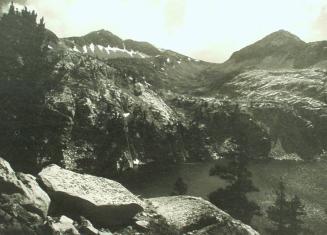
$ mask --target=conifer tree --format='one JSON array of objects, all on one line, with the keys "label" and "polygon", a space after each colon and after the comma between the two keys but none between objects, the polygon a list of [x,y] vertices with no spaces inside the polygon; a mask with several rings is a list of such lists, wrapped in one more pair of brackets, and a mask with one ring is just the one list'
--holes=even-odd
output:
[{"label": "conifer tree", "polygon": [[38,24],[37,19],[37,15],[34,11],[30,11],[25,7],[20,13],[17,9],[16,11],[13,3],[11,3],[8,13],[3,15],[0,21],[0,62],[2,65],[0,71],[1,77],[10,78],[36,78],[44,68],[46,61],[45,56],[47,52],[46,33],[43,17]]},{"label": "conifer tree", "polygon": [[301,234],[302,230],[303,232],[304,230],[303,226],[304,222],[302,218],[306,215],[305,208],[300,199],[297,195],[295,195],[290,202],[290,215],[289,220],[290,225],[289,229],[290,233],[288,234]]},{"label": "conifer tree", "polygon": [[288,215],[289,213],[288,206],[288,202],[286,198],[285,190],[285,186],[283,181],[280,181],[277,190],[275,191],[276,197],[276,198],[273,206],[270,206],[267,210],[268,217],[272,222],[275,228],[273,229],[266,229],[272,234],[278,234],[282,235],[287,234]]},{"label": "conifer tree", "polygon": [[237,152],[230,153],[225,157],[230,160],[226,166],[217,165],[210,170],[210,176],[217,176],[226,181],[227,181],[228,185],[224,188],[218,188],[216,191],[212,192],[208,195],[209,199],[213,204],[227,212],[234,217],[240,220],[245,223],[250,224],[253,216],[257,215],[257,216],[261,215],[260,208],[254,201],[250,201],[247,197],[247,193],[259,191],[254,185],[251,179],[252,174],[247,168],[248,163],[249,159],[243,151],[235,151]]},{"label": "conifer tree", "polygon": [[267,230],[270,234],[275,235],[295,235],[302,234],[308,231],[306,228],[302,228],[304,223],[302,219],[306,214],[304,206],[298,196],[296,195],[290,200],[288,200],[285,191],[285,183],[281,180],[278,185],[278,187],[275,193],[276,197],[274,204],[267,209],[267,214],[273,225],[273,228],[268,228]]},{"label": "conifer tree", "polygon": [[[45,40],[46,31],[43,19],[39,24],[37,21],[37,14],[26,9],[18,12],[13,3],[10,6],[8,13],[3,14],[0,20],[0,100],[2,100],[0,117],[1,121],[0,128],[3,133],[9,133],[0,137],[0,146],[11,159],[15,159],[15,167],[21,171],[29,171],[39,164],[39,156],[42,156],[44,149],[42,144],[43,134],[39,129],[35,127],[41,118],[44,110],[43,102],[45,101],[44,96],[45,88],[44,90],[45,79],[40,79],[50,77],[45,74],[49,72],[46,56],[47,52],[47,44]],[[17,123],[13,126],[12,122]]]},{"label": "conifer tree", "polygon": [[186,194],[188,190],[188,186],[187,185],[182,178],[183,177],[179,177],[176,181],[174,185],[174,186],[173,190],[172,195],[184,195]]}]

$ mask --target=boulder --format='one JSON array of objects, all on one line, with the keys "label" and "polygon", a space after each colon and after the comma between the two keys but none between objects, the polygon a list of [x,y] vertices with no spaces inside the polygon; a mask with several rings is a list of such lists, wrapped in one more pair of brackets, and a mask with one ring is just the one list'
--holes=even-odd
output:
[{"label": "boulder", "polygon": [[260,234],[247,225],[244,224],[240,222],[232,225],[228,223],[226,224],[217,224],[211,225],[199,230],[193,232],[192,235],[247,235],[254,234],[252,235]]},{"label": "boulder", "polygon": [[0,158],[0,189],[1,193],[8,193],[6,194],[22,192],[22,187],[21,183],[17,178],[16,174],[12,168],[11,167],[9,163],[2,158]]},{"label": "boulder", "polygon": [[36,181],[35,177],[31,175],[20,173],[16,173],[4,159],[0,158],[0,234],[42,234],[43,225],[44,219],[47,215],[50,203],[50,198],[40,187]]},{"label": "boulder", "polygon": [[128,223],[137,213],[143,211],[143,202],[134,195],[119,183],[108,179],[85,174],[80,174],[61,168],[56,165],[50,165],[39,173],[40,180],[43,184],[53,201],[54,207],[67,213],[84,216],[89,219],[96,225],[107,226],[120,225]]},{"label": "boulder", "polygon": [[214,234],[245,235],[259,235],[256,231],[249,226],[235,219],[209,202],[201,198],[186,196],[172,196],[170,197],[161,197],[148,199],[156,209],[158,214],[162,215],[170,225],[175,226],[180,231],[184,233],[191,232],[198,235]]},{"label": "boulder", "polygon": [[47,216],[49,208],[50,203],[50,199],[46,192],[41,188],[37,182],[35,177],[29,174],[17,173],[17,178],[23,183],[24,187],[22,187],[23,192],[26,199],[24,203],[25,208],[30,208],[31,211],[33,211],[38,214],[44,218]]}]

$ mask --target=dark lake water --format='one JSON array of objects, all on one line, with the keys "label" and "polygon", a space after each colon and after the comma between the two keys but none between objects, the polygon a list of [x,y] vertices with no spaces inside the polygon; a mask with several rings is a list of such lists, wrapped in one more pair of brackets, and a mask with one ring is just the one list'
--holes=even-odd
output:
[{"label": "dark lake water", "polygon": [[[253,174],[253,179],[254,183],[260,190],[260,192],[248,195],[254,200],[263,208],[263,211],[274,202],[274,195],[273,191],[282,176],[287,187],[287,194],[292,195],[297,194],[303,201],[306,207],[307,215],[305,221],[307,226],[314,230],[316,234],[327,235],[327,220],[325,210],[327,207],[327,161],[311,162],[279,161],[274,160],[266,162],[254,162],[250,164],[249,168]],[[217,177],[209,176],[209,169],[218,162],[207,162],[203,163],[184,164],[177,166],[168,167],[164,169],[150,168],[141,171],[136,175],[133,176],[133,182],[127,186],[136,194],[145,198],[162,196],[166,196],[171,194],[174,183],[178,177],[182,177],[188,186],[188,194],[191,195],[206,198],[208,194],[218,188],[224,186],[224,182]],[[260,232],[264,234],[264,228],[268,226],[268,222],[265,216],[254,219],[253,224]]]}]

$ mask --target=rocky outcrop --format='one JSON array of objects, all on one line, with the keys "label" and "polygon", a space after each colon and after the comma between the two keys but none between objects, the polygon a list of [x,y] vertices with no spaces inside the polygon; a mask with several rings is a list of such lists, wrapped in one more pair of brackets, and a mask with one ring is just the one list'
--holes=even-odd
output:
[{"label": "rocky outcrop", "polygon": [[167,221],[170,224],[176,227],[180,231],[184,233],[191,232],[190,234],[204,235],[207,234],[225,234],[246,235],[244,234],[253,235],[259,235],[256,231],[249,226],[244,224],[239,221],[234,219],[226,213],[222,211],[209,202],[199,198],[188,196],[173,196],[171,197],[165,197],[151,198],[149,200],[157,210],[158,214],[162,215]]},{"label": "rocky outcrop", "polygon": [[50,199],[46,193],[40,188],[34,176],[21,173],[15,173],[7,161],[0,158],[0,234],[42,234],[43,226],[43,222],[48,213],[50,203]]},{"label": "rocky outcrop", "polygon": [[[107,177],[116,176],[130,168],[137,167],[139,162],[143,163],[157,161],[174,161],[185,158],[182,147],[175,139],[180,138],[177,130],[167,128],[171,124],[176,127],[178,119],[174,111],[150,86],[140,74],[132,75],[112,67],[102,61],[72,52],[65,52],[49,70],[44,80],[37,85],[28,82],[0,81],[1,85],[7,92],[0,92],[0,99],[8,101],[0,113],[0,119],[3,120],[0,124],[3,134],[0,138],[0,152],[17,170],[36,174],[45,166],[53,163],[72,170]],[[150,140],[154,145],[148,146]],[[56,52],[51,52],[57,56]]]},{"label": "rocky outcrop", "polygon": [[52,199],[52,202],[57,209],[68,214],[78,215],[82,215],[90,219],[93,223],[105,226],[109,226],[126,224],[139,212],[143,210],[142,201],[135,196],[120,184],[114,181],[107,179],[84,174],[75,173],[61,168],[55,165],[51,165],[40,172],[39,177],[46,189]]},{"label": "rocky outcrop", "polygon": [[272,141],[272,150],[270,154],[273,157],[277,157],[274,152],[279,151],[289,154],[294,154],[303,159],[311,159],[322,154],[327,147],[326,116],[327,118],[327,92],[326,85],[327,79],[325,71],[316,69],[309,69],[305,70],[295,70],[273,71],[256,70],[243,73],[235,77],[221,87],[220,90],[237,102],[242,109],[252,114],[254,120],[260,123],[267,130]]},{"label": "rocky outcrop", "polygon": [[28,200],[26,201],[25,208],[29,208],[36,213],[42,216],[42,217],[46,217],[48,212],[50,203],[50,199],[49,197],[38,184],[35,177],[28,174],[18,173],[16,174],[18,178],[22,183],[26,187],[22,187],[24,194]]},{"label": "rocky outcrop", "polygon": [[170,97],[171,101],[177,108],[182,109],[189,118],[191,124],[188,132],[186,132],[187,136],[184,141],[190,156],[196,159],[195,155],[209,156],[214,159],[219,158],[223,158],[229,152],[235,151],[236,148],[240,147],[253,159],[263,159],[267,158],[271,149],[271,141],[268,130],[259,122],[254,117],[252,113],[244,109],[242,105],[232,99],[224,98],[196,97],[183,95],[183,96]]}]

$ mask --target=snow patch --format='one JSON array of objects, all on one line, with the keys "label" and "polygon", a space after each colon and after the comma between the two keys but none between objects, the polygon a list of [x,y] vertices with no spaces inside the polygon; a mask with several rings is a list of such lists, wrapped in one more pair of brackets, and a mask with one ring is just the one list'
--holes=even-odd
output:
[{"label": "snow patch", "polygon": [[83,47],[83,53],[87,53],[87,48],[85,44]]},{"label": "snow patch", "polygon": [[[96,45],[92,43],[88,45],[85,45],[82,47],[83,51],[83,53],[87,53],[89,48],[93,54],[94,54],[97,47],[100,51],[109,55],[113,53],[121,53],[129,56],[132,57],[148,58],[149,57],[148,55],[138,51],[123,49],[116,47],[112,47],[109,45],[105,47],[105,46],[100,45]],[[77,52],[81,52],[75,45],[74,48],[72,50]]]},{"label": "snow patch", "polygon": [[98,49],[102,51],[104,50],[104,47],[101,45],[97,45]]},{"label": "snow patch", "polygon": [[94,54],[95,50],[95,46],[92,42],[89,47],[90,47],[91,50]]},{"label": "snow patch", "polygon": [[125,118],[129,117],[130,115],[130,113],[124,113],[123,116]]},{"label": "snow patch", "polygon": [[138,159],[134,159],[133,162],[134,165],[143,165],[146,163],[144,163]]},{"label": "snow patch", "polygon": [[73,51],[78,52],[80,52],[76,46],[74,46]]}]

